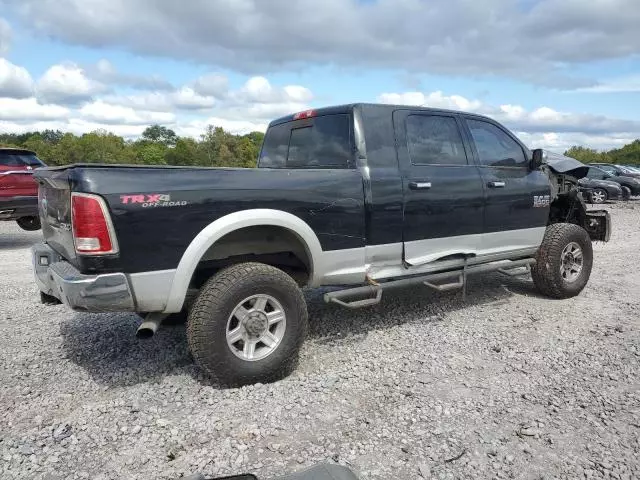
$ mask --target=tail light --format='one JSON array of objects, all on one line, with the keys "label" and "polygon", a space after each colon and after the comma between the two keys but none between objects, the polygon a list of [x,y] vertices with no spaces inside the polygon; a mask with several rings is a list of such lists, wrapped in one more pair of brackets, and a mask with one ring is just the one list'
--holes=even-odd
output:
[{"label": "tail light", "polygon": [[293,120],[298,120],[312,118],[316,116],[316,111],[314,110],[307,110],[305,111],[299,112],[295,114],[294,113]]},{"label": "tail light", "polygon": [[78,254],[93,255],[117,254],[118,246],[110,216],[104,200],[99,196],[81,193],[72,193],[72,226],[75,249]]}]

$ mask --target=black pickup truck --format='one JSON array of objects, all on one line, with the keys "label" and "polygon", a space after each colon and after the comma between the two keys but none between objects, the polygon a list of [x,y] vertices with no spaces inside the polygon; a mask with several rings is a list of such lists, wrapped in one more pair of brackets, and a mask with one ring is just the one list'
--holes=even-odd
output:
[{"label": "black pickup truck", "polygon": [[353,308],[376,304],[385,289],[415,283],[440,290],[463,288],[468,274],[529,266],[537,289],[551,298],[576,296],[587,284],[592,265],[592,241],[609,241],[610,223],[607,211],[587,211],[576,182],[588,171],[580,162],[565,158],[552,165],[540,150],[531,151],[508,130],[490,118],[467,113],[405,106],[355,104],[305,111],[273,121],[267,131],[256,169],[80,165],[39,169],[35,175],[39,185],[39,204],[44,242],[33,248],[34,271],[43,303],[60,301],[79,311],[133,311],[145,315],[138,336],[151,336],[168,314],[188,311],[188,344],[197,363],[221,383],[234,385],[272,381],[288,374],[294,366],[307,329],[307,310],[301,287],[341,286],[325,294],[325,300]]}]

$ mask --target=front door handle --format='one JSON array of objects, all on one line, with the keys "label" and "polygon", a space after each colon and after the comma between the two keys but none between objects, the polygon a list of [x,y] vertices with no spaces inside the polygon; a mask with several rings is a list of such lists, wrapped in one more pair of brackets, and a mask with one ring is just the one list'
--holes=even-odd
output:
[{"label": "front door handle", "polygon": [[431,186],[431,182],[415,181],[413,181],[409,183],[409,188],[413,190],[426,189],[430,189],[432,185]]},{"label": "front door handle", "polygon": [[505,182],[499,181],[492,181],[488,183],[488,186],[491,188],[504,188],[505,186]]}]

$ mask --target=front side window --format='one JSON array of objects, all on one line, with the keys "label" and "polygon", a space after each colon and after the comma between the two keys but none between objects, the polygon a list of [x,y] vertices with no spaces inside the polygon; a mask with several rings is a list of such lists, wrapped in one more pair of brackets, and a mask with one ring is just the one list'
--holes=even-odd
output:
[{"label": "front side window", "polygon": [[409,115],[406,122],[407,136],[407,145],[412,165],[467,165],[467,159],[462,140],[455,118],[446,116],[428,115]]},{"label": "front side window", "polygon": [[260,158],[259,167],[264,168],[348,168],[350,159],[352,155],[350,125],[350,117],[346,114],[336,114],[317,117],[297,122],[290,122],[271,127],[266,134]]},{"label": "front side window", "polygon": [[500,128],[489,122],[473,119],[466,119],[478,152],[480,163],[487,166],[506,167],[526,167],[528,163],[523,150],[519,144],[505,132]]},{"label": "front side window", "polygon": [[589,169],[589,173],[587,175],[588,178],[595,179],[604,179],[608,177],[608,173],[598,168],[593,168],[593,167]]}]

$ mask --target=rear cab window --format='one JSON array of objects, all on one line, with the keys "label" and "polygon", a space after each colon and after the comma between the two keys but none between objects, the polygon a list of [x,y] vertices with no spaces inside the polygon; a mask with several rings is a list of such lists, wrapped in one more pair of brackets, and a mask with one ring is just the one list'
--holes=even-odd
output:
[{"label": "rear cab window", "polygon": [[274,125],[268,129],[262,147],[258,164],[259,168],[320,169],[342,169],[351,168],[353,164],[353,158],[351,116],[347,114],[328,114]]},{"label": "rear cab window", "polygon": [[406,120],[407,146],[412,165],[449,165],[466,166],[468,163],[463,141],[454,117],[438,115],[424,115],[410,114]]}]

